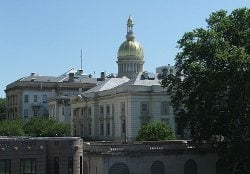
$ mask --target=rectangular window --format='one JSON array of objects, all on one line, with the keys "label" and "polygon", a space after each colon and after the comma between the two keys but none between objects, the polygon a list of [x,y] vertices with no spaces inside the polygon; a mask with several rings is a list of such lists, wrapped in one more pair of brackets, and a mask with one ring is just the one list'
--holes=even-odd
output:
[{"label": "rectangular window", "polygon": [[55,108],[52,109],[53,117],[55,117]]},{"label": "rectangular window", "polygon": [[20,164],[20,174],[36,174],[36,160],[34,159],[21,159]]},{"label": "rectangular window", "polygon": [[89,123],[88,126],[88,135],[91,136],[91,131],[92,127],[91,129],[91,123]]},{"label": "rectangular window", "polygon": [[37,102],[38,100],[38,96],[36,95],[34,95],[34,102]]},{"label": "rectangular window", "polygon": [[68,174],[73,174],[73,159],[74,158],[70,157],[68,159]]},{"label": "rectangular window", "polygon": [[125,115],[125,103],[123,102],[121,102],[121,115]]},{"label": "rectangular window", "polygon": [[106,114],[110,114],[110,106],[108,104],[106,107]]},{"label": "rectangular window", "polygon": [[126,124],[125,120],[122,120],[122,135],[125,136],[126,130]]},{"label": "rectangular window", "polygon": [[150,113],[149,112],[149,110],[148,103],[141,103],[141,113],[146,114]]},{"label": "rectangular window", "polygon": [[43,103],[47,103],[47,95],[43,95]]},{"label": "rectangular window", "polygon": [[38,109],[36,108],[34,108],[33,112],[33,116],[38,116]]},{"label": "rectangular window", "polygon": [[85,114],[84,113],[84,109],[82,107],[81,109],[81,115]]},{"label": "rectangular window", "polygon": [[73,110],[73,116],[75,117],[79,117],[77,116],[81,113],[79,113],[79,108],[77,108]]},{"label": "rectangular window", "polygon": [[27,118],[28,116],[28,109],[24,109],[24,118]]},{"label": "rectangular window", "polygon": [[91,116],[91,107],[88,107],[88,116]]},{"label": "rectangular window", "polygon": [[149,107],[149,102],[141,102],[140,106],[141,118],[141,125],[143,125],[150,122],[150,118]]},{"label": "rectangular window", "polygon": [[59,157],[54,157],[54,174],[59,174]]},{"label": "rectangular window", "polygon": [[24,97],[24,103],[28,103],[29,101],[29,97],[30,96],[26,95]]},{"label": "rectangular window", "polygon": [[106,125],[106,135],[109,136],[110,134],[110,125],[109,121]]},{"label": "rectangular window", "polygon": [[100,106],[100,115],[103,115],[104,114],[104,110],[103,106]]},{"label": "rectangular window", "polygon": [[102,123],[100,123],[100,135],[103,136],[104,134],[104,124]]},{"label": "rectangular window", "polygon": [[66,114],[65,113],[65,110],[63,106],[62,108],[62,115]]},{"label": "rectangular window", "polygon": [[161,115],[169,115],[169,102],[162,102],[161,105]]},{"label": "rectangular window", "polygon": [[0,174],[10,174],[11,172],[11,160],[7,159],[3,159],[1,160],[0,161]]}]

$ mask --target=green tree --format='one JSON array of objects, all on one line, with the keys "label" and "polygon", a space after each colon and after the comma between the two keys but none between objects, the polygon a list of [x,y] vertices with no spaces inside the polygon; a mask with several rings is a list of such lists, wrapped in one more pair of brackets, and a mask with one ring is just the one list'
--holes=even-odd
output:
[{"label": "green tree", "polygon": [[21,136],[25,135],[23,129],[22,130],[23,126],[23,122],[20,120],[3,120],[1,121],[0,122],[0,135],[3,136]]},{"label": "green tree", "polygon": [[167,124],[159,122],[151,122],[153,123],[144,124],[139,130],[136,139],[138,141],[152,141],[167,140],[171,140],[175,139],[175,136],[172,130]]},{"label": "green tree", "polygon": [[211,14],[209,18],[206,20],[208,25],[206,29],[201,28],[195,29],[191,32],[187,32],[178,42],[178,46],[181,51],[177,54],[175,66],[177,71],[176,75],[170,75],[162,81],[162,86],[168,88],[172,95],[172,101],[176,116],[179,120],[178,125],[182,130],[186,128],[190,129],[193,141],[197,143],[206,140],[214,143],[219,150],[220,154],[228,161],[231,173],[250,173],[250,90],[250,9],[245,8],[236,9],[229,14],[225,11],[221,10]]},{"label": "green tree", "polygon": [[70,134],[70,125],[62,123],[60,123],[53,119],[49,119],[45,118],[33,117],[35,118],[32,118],[28,121],[25,123],[24,128],[25,135],[32,136],[50,137],[61,136],[69,136]]},{"label": "green tree", "polygon": [[61,123],[58,122],[52,119],[51,119],[47,121],[46,127],[44,133],[45,136],[51,136],[49,137],[56,136],[70,136],[70,126],[69,124]]},{"label": "green tree", "polygon": [[4,98],[0,98],[0,120],[4,119],[6,116],[6,99]]}]

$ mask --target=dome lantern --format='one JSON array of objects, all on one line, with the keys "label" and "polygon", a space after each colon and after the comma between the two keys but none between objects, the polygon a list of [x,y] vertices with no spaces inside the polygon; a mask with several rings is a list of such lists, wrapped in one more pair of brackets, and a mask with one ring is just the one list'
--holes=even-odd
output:
[{"label": "dome lantern", "polygon": [[127,35],[126,36],[127,40],[134,40],[135,36],[134,38],[133,31],[133,27],[134,23],[132,18],[130,15],[129,18],[127,22]]}]

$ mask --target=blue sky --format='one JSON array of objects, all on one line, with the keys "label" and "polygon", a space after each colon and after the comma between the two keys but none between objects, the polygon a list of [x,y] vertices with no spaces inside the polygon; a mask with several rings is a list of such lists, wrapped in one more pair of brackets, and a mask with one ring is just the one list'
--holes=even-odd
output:
[{"label": "blue sky", "polygon": [[1,62],[0,75],[0,97],[5,97],[4,89],[6,85],[22,77],[27,76],[32,72],[43,75],[57,76],[72,68],[81,68],[80,50],[83,49],[83,69],[86,74],[95,74],[96,78],[103,70],[107,73],[117,73],[117,66],[116,62],[118,49],[121,43],[125,40],[126,30],[126,22],[129,15],[133,16],[135,24],[134,29],[136,40],[140,42],[144,50],[144,60],[145,58],[144,70],[155,72],[156,67],[169,64],[174,64],[174,60],[175,56],[178,51],[176,42],[180,39],[185,32],[190,31],[196,28],[206,27],[205,19],[213,12],[222,9],[226,10],[230,13],[234,8],[250,7],[250,0],[159,0],[155,1],[137,0],[128,0],[124,1],[114,0],[108,0],[104,1],[93,0],[89,1],[85,0],[0,0],[0,58]]}]

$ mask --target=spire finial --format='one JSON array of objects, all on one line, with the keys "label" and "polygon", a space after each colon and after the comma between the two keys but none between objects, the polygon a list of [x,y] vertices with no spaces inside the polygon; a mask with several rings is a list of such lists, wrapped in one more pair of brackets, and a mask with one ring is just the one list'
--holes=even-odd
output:
[{"label": "spire finial", "polygon": [[133,34],[133,28],[134,24],[133,19],[131,15],[129,15],[129,17],[127,21],[127,35],[126,36],[127,40],[132,41],[130,40],[134,40],[135,36]]}]

